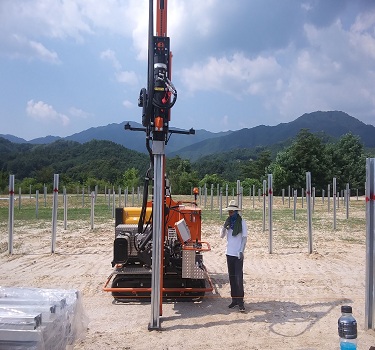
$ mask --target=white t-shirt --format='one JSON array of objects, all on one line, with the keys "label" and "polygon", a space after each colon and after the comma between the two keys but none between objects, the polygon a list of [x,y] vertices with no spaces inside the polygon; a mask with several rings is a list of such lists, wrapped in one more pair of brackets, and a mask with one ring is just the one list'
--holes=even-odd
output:
[{"label": "white t-shirt", "polygon": [[241,245],[242,237],[247,237],[247,225],[244,219],[242,217],[242,233],[240,233],[235,236],[232,235],[232,229],[228,229],[227,232],[227,246],[226,255],[234,256],[238,256],[238,254],[241,248]]}]

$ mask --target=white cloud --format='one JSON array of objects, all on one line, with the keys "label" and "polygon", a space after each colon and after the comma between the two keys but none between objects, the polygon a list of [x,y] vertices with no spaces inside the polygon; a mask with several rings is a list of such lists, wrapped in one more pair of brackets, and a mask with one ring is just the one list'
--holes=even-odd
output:
[{"label": "white cloud", "polygon": [[[66,0],[62,1],[48,0],[1,0],[0,7],[0,40],[15,34],[26,37],[30,40],[42,41],[42,37],[62,40],[72,39],[78,42],[84,42],[87,35],[94,35],[101,32],[123,36],[132,40],[131,48],[135,50],[137,59],[147,61],[148,13],[148,0],[107,0],[103,1],[89,0]],[[214,10],[224,8],[219,0],[180,0],[168,2],[168,32],[173,34],[175,48],[184,46],[185,38],[191,36],[191,31],[194,30],[194,36],[207,37],[211,34],[218,23],[212,14]]]},{"label": "white cloud", "polygon": [[247,94],[256,95],[260,95],[265,94],[271,80],[272,84],[276,85],[276,81],[273,82],[274,76],[279,74],[281,68],[274,57],[265,57],[259,56],[254,59],[247,58],[243,53],[237,53],[229,58],[225,57],[219,58],[211,57],[203,64],[196,63],[190,68],[186,68],[182,70],[181,75],[182,80],[190,92],[202,90],[216,90],[239,97]]},{"label": "white cloud", "polygon": [[281,50],[261,53],[254,57],[248,56],[244,53],[239,52],[231,56],[211,57],[202,62],[197,62],[177,73],[186,88],[191,94],[197,91],[218,91],[246,101],[245,96],[252,96],[268,111],[273,111],[282,118],[297,117],[303,113],[318,110],[343,110],[359,117],[365,111],[372,113],[375,109],[375,100],[373,93],[375,86],[375,32],[372,27],[375,22],[375,14],[367,13],[363,22],[358,17],[355,25],[348,29],[344,28],[340,20],[336,20],[330,26],[322,27],[317,27],[311,24],[305,24],[304,29],[307,45],[294,47],[293,43]]},{"label": "white cloud", "polygon": [[116,74],[117,81],[118,81],[121,83],[125,83],[131,86],[139,86],[139,84],[137,76],[134,71],[121,71]]},{"label": "white cloud", "polygon": [[112,64],[113,66],[116,70],[120,70],[122,67],[119,61],[116,56],[115,52],[113,50],[109,49],[106,50],[100,53],[100,58],[103,59],[109,60]]},{"label": "white cloud", "polygon": [[43,61],[45,61],[53,63],[59,63],[60,61],[58,57],[57,53],[49,50],[42,44],[38,42],[32,41],[29,42],[30,47],[35,53],[36,57],[38,57]]},{"label": "white cloud", "polygon": [[148,13],[147,8],[148,2],[135,0],[108,0],[104,1],[86,0],[65,0],[61,1],[49,0],[16,0],[0,0],[0,44],[8,42],[6,46],[7,54],[13,57],[23,57],[19,53],[23,49],[10,44],[14,35],[25,38],[24,45],[28,42],[45,42],[44,38],[63,40],[72,39],[79,43],[83,43],[87,35],[93,35],[101,31],[119,35],[133,39],[133,46],[138,52],[147,51],[147,42],[143,39],[147,37]]},{"label": "white cloud", "polygon": [[92,114],[89,113],[84,111],[81,109],[75,107],[71,107],[69,110],[69,113],[71,116],[85,119],[92,115]]},{"label": "white cloud", "polygon": [[131,86],[139,86],[139,83],[138,78],[135,72],[133,71],[128,71],[122,70],[122,66],[120,62],[117,58],[116,54],[113,50],[109,49],[106,50],[100,53],[100,58],[102,59],[109,60],[116,71],[115,74],[116,79],[118,82],[127,84]]},{"label": "white cloud", "polygon": [[57,53],[54,51],[47,48],[40,42],[28,39],[28,38],[15,34],[8,38],[3,42],[4,46],[2,53],[14,58],[20,58],[28,60],[39,60],[50,63],[55,64],[61,63]]},{"label": "white cloud", "polygon": [[222,130],[228,130],[229,124],[229,119],[228,115],[224,115],[219,121],[220,126],[224,129]]},{"label": "white cloud", "polygon": [[[94,35],[99,32],[118,35],[132,40],[131,47],[135,52],[137,59],[147,61],[148,15],[148,0],[107,0],[103,1],[89,0],[66,0],[62,1],[50,0],[35,0],[23,1],[1,0],[0,5],[0,40],[12,34],[20,35],[31,40],[42,41],[42,37],[63,40],[71,38],[77,42],[84,42],[87,35]],[[192,30],[200,37],[208,37],[214,30],[219,25],[213,15],[213,11],[222,10],[226,5],[219,0],[207,0],[203,2],[199,0],[181,0],[168,2],[168,34],[173,35],[174,47],[184,47],[184,39]]]},{"label": "white cloud", "polygon": [[77,40],[82,40],[82,34],[92,33],[91,29],[86,17],[82,14],[83,6],[87,1],[77,1],[67,0],[63,1],[43,0],[37,0],[29,1],[21,0],[17,1],[9,0],[2,0],[2,10],[0,13],[0,28],[9,33],[15,33],[32,37],[39,36],[62,39],[69,37],[75,38]]},{"label": "white cloud", "polygon": [[213,28],[217,25],[215,17],[212,15],[216,9],[227,6],[220,0],[208,0],[204,1],[198,0],[187,0],[183,1],[170,1],[168,4],[169,7],[168,12],[168,18],[169,26],[174,34],[174,37],[178,43],[181,34],[185,35],[187,31],[193,31],[197,33],[201,36],[207,36],[215,29]]},{"label": "white cloud", "polygon": [[130,108],[134,107],[134,105],[131,101],[125,100],[123,102],[123,106],[126,108]]},{"label": "white cloud", "polygon": [[31,1],[21,0],[17,1],[7,0],[2,0],[0,4],[0,45],[2,45],[2,54],[7,56],[29,60],[34,59],[52,63],[60,63],[57,52],[50,48],[51,42],[46,43],[46,39],[57,39],[62,40],[67,38],[71,38],[82,43],[84,35],[93,33],[89,21],[82,13],[82,8],[78,1],[66,0],[62,1],[44,0],[35,0]]},{"label": "white cloud", "polygon": [[35,102],[34,100],[30,100],[27,102],[26,111],[27,115],[33,118],[38,121],[46,123],[52,122],[56,122],[64,126],[66,126],[70,123],[70,119],[65,114],[59,113],[51,106],[42,101]]},{"label": "white cloud", "polygon": [[[43,42],[43,38],[49,38],[62,40],[71,39],[81,43],[86,41],[86,37],[100,33],[120,35],[131,40],[130,49],[134,50],[138,60],[147,61],[148,15],[148,0],[107,0],[103,1],[89,0],[35,0],[31,1],[25,0],[0,0],[0,43],[14,34],[36,41]],[[217,19],[211,14],[218,9],[222,11],[223,6],[219,0],[207,0],[203,2],[199,0],[181,0],[168,2],[168,34],[173,32],[173,48],[183,48],[187,38],[191,38],[191,32],[194,31],[194,37],[209,37],[218,25]],[[8,48],[15,54],[15,48]]]},{"label": "white cloud", "polygon": [[351,28],[347,35],[347,47],[348,55],[354,64],[352,64],[353,70],[350,71],[357,75],[360,71],[366,79],[370,75],[365,73],[369,72],[372,73],[375,71],[375,21],[375,10],[373,10],[357,17],[356,23],[360,23],[363,19],[363,26],[361,27],[355,24]]},{"label": "white cloud", "polygon": [[357,17],[351,28],[351,31],[354,32],[359,33],[357,32],[362,33],[369,30],[372,32],[375,24],[375,11],[368,11],[370,12],[360,13]]},{"label": "white cloud", "polygon": [[307,12],[313,9],[313,7],[310,3],[306,2],[301,4],[301,8]]},{"label": "white cloud", "polygon": [[375,36],[373,32],[360,32],[357,26],[352,26],[349,31],[343,28],[339,20],[330,26],[323,28],[317,28],[311,25],[305,25],[305,32],[310,45],[302,50],[289,54],[296,59],[289,62],[287,80],[282,93],[278,97],[274,96],[273,104],[283,116],[297,116],[303,113],[318,110],[342,110],[360,118],[365,110],[367,115],[375,110],[375,101],[373,97],[375,68]]}]

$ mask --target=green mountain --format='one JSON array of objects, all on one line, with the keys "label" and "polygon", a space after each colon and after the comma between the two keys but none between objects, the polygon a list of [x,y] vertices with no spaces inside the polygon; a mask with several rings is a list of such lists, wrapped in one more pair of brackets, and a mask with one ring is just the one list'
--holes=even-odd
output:
[{"label": "green mountain", "polygon": [[[48,136],[35,139],[28,141],[12,135],[4,135],[0,134],[0,136],[12,142],[17,143],[48,144],[63,139],[61,140],[75,141],[81,143],[85,143],[95,139],[111,141],[130,149],[143,153],[147,153],[145,137],[145,133],[143,132],[127,131],[123,129],[127,121],[120,123],[112,123],[105,126],[93,127],[78,133],[62,138],[54,136]],[[182,148],[187,147],[200,141],[216,137],[227,135],[231,133],[231,131],[226,132],[214,133],[204,130],[196,130],[194,135],[173,135],[169,138],[166,150],[167,154],[177,151]],[[134,122],[129,122],[132,127],[142,128],[141,124]]]},{"label": "green mountain", "polygon": [[144,154],[131,150],[127,149],[120,145],[109,141],[105,141],[93,140],[83,144],[73,141],[59,140],[50,144],[42,145],[35,145],[26,143],[22,144],[13,143],[0,137],[0,171],[13,174],[15,175],[16,179],[22,179],[26,177],[38,178],[40,182],[50,182],[54,173],[59,173],[73,181],[81,182],[91,177],[104,180],[110,183],[114,183],[116,179],[121,178],[125,171],[131,168],[137,169],[141,175],[145,172],[149,164],[149,157]]},{"label": "green mountain", "polygon": [[[204,130],[197,130],[195,135],[171,135],[166,148],[167,157],[179,156],[193,161],[202,157],[235,149],[251,149],[255,147],[268,147],[275,144],[284,143],[295,137],[301,129],[307,129],[311,132],[324,134],[329,138],[338,138],[343,135],[350,132],[360,137],[366,148],[375,148],[375,126],[367,125],[353,117],[341,111],[330,111],[326,112],[319,111],[311,113],[306,113],[293,121],[272,126],[261,125],[253,128],[245,128],[240,130],[215,133]],[[24,140],[12,135],[0,135],[2,137],[16,143],[45,144],[61,140],[75,141],[82,144],[94,140],[107,140],[139,152],[146,153],[145,132],[124,131],[124,125],[128,122],[118,123],[114,123],[104,126],[91,128],[64,138],[49,136],[28,141]],[[134,127],[143,127],[135,122],[129,122]]]},{"label": "green mountain", "polygon": [[196,160],[202,157],[218,153],[226,152],[235,149],[251,149],[257,147],[267,147],[278,143],[282,143],[296,136],[301,129],[307,129],[313,133],[319,133],[324,135],[328,138],[332,138],[336,139],[343,135],[350,133],[359,136],[365,147],[370,148],[375,147],[375,127],[372,125],[367,125],[343,112],[339,111],[334,111],[324,112],[318,111],[311,113],[305,114],[293,121],[288,123],[282,123],[275,126],[268,126],[262,125],[249,129],[247,128],[232,132],[231,134],[202,141],[174,152],[170,155],[178,155],[182,158],[186,158],[192,160]]},{"label": "green mountain", "polygon": [[[68,173],[71,178],[76,179],[83,176],[90,176],[112,180],[116,174],[122,173],[127,169],[135,166],[142,174],[148,163],[148,156],[144,154],[146,150],[144,132],[124,131],[124,124],[110,124],[104,127],[91,128],[80,133],[61,139],[50,136],[22,143],[22,139],[9,135],[5,135],[8,140],[0,138],[0,171],[15,173],[18,178],[35,176],[48,166],[51,172]],[[279,124],[275,126],[260,126],[222,133],[211,133],[200,129],[195,136],[189,135],[172,135],[166,148],[168,158],[176,156],[194,161],[201,159],[207,162],[206,157],[211,157],[233,151],[242,154],[254,153],[256,149],[268,148],[275,154],[292,140],[301,129],[307,129],[311,132],[323,134],[328,139],[337,139],[347,133],[358,135],[366,148],[375,148],[375,126],[367,125],[343,112],[338,111],[322,112],[318,111],[303,115],[292,122]],[[136,123],[130,123],[135,127],[142,127]],[[47,144],[34,144],[36,141]]]}]

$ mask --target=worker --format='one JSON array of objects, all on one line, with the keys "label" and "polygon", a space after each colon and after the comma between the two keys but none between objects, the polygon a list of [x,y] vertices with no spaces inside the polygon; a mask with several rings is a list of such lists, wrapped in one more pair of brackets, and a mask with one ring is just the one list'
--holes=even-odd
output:
[{"label": "worker", "polygon": [[229,215],[224,224],[221,231],[221,238],[227,237],[226,256],[231,292],[232,302],[227,306],[231,309],[238,306],[240,312],[245,312],[244,301],[243,269],[244,256],[244,252],[247,241],[247,225],[245,221],[238,212],[242,210],[238,206],[235,200],[231,200],[227,208],[224,209]]}]

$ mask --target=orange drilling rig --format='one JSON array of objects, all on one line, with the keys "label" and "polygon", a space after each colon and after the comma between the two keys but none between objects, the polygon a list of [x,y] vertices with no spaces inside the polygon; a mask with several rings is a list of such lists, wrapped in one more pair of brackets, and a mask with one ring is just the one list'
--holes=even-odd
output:
[{"label": "orange drilling rig", "polygon": [[[203,297],[205,293],[213,291],[213,286],[203,262],[203,253],[210,250],[210,244],[201,240],[201,211],[196,202],[196,191],[194,191],[195,200],[191,202],[174,201],[165,174],[165,147],[171,134],[195,134],[193,129],[186,131],[169,129],[170,113],[177,99],[177,91],[171,81],[171,71],[172,55],[170,49],[170,40],[167,36],[167,0],[157,0],[156,9],[156,35],[154,35],[153,0],[149,0],[148,63],[148,77],[147,88],[141,89],[138,104],[142,109],[142,128],[135,128],[129,124],[125,125],[125,129],[146,132],[146,147],[150,156],[150,166],[145,177],[142,207],[133,207],[117,208],[115,218],[115,235],[112,266],[114,270],[102,290],[111,292],[116,301],[121,302],[143,298],[151,300],[151,318],[148,330],[160,329],[160,319],[163,299],[171,299],[192,300]],[[148,199],[150,183],[152,188],[152,200]]]}]

